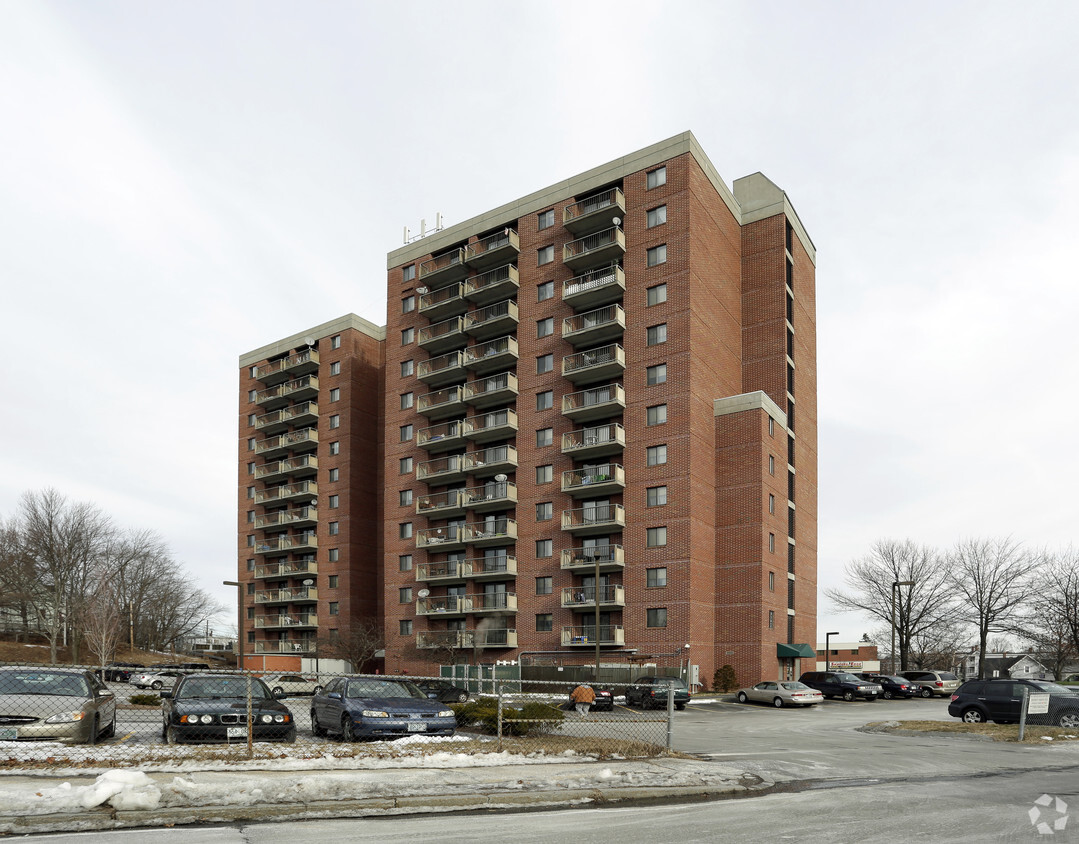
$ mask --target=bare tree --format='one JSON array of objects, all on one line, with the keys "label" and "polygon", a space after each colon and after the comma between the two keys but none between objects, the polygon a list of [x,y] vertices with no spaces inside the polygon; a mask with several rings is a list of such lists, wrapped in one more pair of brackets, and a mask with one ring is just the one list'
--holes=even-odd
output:
[{"label": "bare tree", "polygon": [[318,646],[320,655],[347,661],[353,671],[363,671],[366,664],[374,658],[377,652],[385,648],[385,637],[382,629],[376,620],[369,619],[360,621],[345,629],[344,632],[325,640],[319,639]]},{"label": "bare tree", "polygon": [[959,666],[961,655],[966,654],[969,649],[969,628],[959,622],[953,622],[924,629],[912,638],[909,655],[911,668],[953,670]]},{"label": "bare tree", "polygon": [[117,600],[116,592],[109,578],[102,578],[80,607],[76,620],[82,630],[90,648],[97,654],[99,665],[103,670],[106,663],[113,659],[123,631],[123,620]]},{"label": "bare tree", "polygon": [[[847,591],[831,589],[824,592],[840,612],[859,611],[882,621],[889,626],[889,639],[891,634],[893,592],[895,597],[895,623],[900,669],[909,667],[913,642],[917,639],[931,638],[935,629],[945,630],[955,620],[957,612],[954,596],[938,552],[930,547],[917,545],[911,541],[879,540],[868,555],[852,562],[846,568]],[[913,585],[893,588],[893,583],[913,582]]]},{"label": "bare tree", "polygon": [[1079,556],[1074,549],[1070,548],[1060,554],[1049,555],[1038,570],[1029,604],[1029,612],[1017,622],[1014,631],[1031,642],[1041,657],[1052,669],[1057,679],[1062,676],[1067,665],[1079,657]]},{"label": "bare tree", "polygon": [[[33,610],[33,599],[41,589],[33,559],[27,552],[21,536],[17,519],[0,520],[0,605],[8,619],[8,630],[14,629],[17,634],[27,637],[32,630],[37,629],[36,614]],[[32,615],[35,623],[31,625]]]},{"label": "bare tree", "polygon": [[961,617],[975,627],[978,638],[979,679],[984,679],[984,664],[988,638],[992,633],[1003,633],[1012,628],[1033,590],[1032,574],[1040,561],[1040,557],[1022,549],[1018,543],[1009,539],[961,540],[948,556],[949,581],[961,598]]}]

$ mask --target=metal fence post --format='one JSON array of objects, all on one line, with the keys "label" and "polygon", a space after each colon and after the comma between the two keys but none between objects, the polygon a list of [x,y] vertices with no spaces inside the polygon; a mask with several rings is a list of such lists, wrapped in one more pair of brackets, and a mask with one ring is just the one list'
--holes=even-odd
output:
[{"label": "metal fence post", "polygon": [[247,743],[248,759],[253,758],[253,724],[252,701],[252,681],[251,674],[248,670],[246,673],[246,712],[247,734]]},{"label": "metal fence post", "polygon": [[668,684],[667,703],[666,709],[667,711],[667,722],[666,745],[668,751],[672,749],[673,741],[673,723],[674,701],[675,690],[673,682]]},{"label": "metal fence post", "polygon": [[497,736],[498,752],[502,752],[503,748],[503,700],[502,689],[497,689],[498,702],[497,713]]}]

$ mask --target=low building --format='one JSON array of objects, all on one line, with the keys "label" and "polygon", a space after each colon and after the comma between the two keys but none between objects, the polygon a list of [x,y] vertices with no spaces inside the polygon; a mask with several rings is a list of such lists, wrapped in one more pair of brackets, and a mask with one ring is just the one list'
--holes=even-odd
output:
[{"label": "low building", "polygon": [[879,672],[881,668],[877,645],[860,642],[850,643],[832,642],[829,649],[824,644],[818,643],[816,647],[817,665],[817,670],[846,670],[854,672]]}]

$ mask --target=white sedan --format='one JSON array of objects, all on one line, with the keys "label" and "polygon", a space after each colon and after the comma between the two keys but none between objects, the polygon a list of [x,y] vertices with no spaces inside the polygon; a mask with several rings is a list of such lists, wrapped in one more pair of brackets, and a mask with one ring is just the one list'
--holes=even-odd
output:
[{"label": "white sedan", "polygon": [[298,674],[276,674],[263,676],[262,679],[275,695],[289,696],[300,695],[313,695],[322,690],[322,686],[317,677],[311,677]]},{"label": "white sedan", "polygon": [[184,672],[173,670],[156,671],[149,671],[131,675],[128,682],[140,689],[150,688],[156,691],[165,688],[172,688],[180,677],[184,676]]},{"label": "white sedan", "polygon": [[787,705],[807,706],[820,703],[824,700],[822,693],[798,681],[762,681],[754,686],[741,689],[737,694],[737,699],[741,704],[750,701],[773,704],[777,709]]}]

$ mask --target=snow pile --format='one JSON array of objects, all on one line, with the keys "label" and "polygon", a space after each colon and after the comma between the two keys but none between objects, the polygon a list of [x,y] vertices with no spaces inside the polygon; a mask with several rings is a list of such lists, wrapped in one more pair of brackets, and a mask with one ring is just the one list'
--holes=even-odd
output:
[{"label": "snow pile", "polygon": [[91,785],[73,786],[67,781],[54,788],[46,788],[30,794],[23,791],[0,790],[0,804],[12,808],[19,807],[21,814],[33,815],[63,813],[73,813],[95,808],[106,803],[119,810],[154,809],[160,805],[161,791],[149,776],[140,771],[122,770],[111,770],[101,774]]}]

